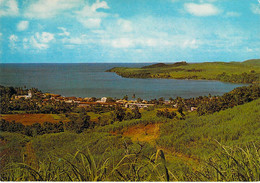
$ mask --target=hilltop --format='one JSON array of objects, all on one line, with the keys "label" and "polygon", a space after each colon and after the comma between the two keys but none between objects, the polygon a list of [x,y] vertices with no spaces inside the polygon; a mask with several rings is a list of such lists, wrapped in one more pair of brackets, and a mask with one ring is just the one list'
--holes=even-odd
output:
[{"label": "hilltop", "polygon": [[213,80],[217,80],[226,82],[241,83],[259,83],[260,73],[260,59],[254,59],[250,60],[247,60],[243,62],[215,62],[193,63],[187,63],[186,61],[178,62],[171,64],[159,63],[139,68],[116,67],[109,70],[106,72],[114,72],[119,75],[123,77],[130,78],[157,78],[180,79],[194,79]]}]

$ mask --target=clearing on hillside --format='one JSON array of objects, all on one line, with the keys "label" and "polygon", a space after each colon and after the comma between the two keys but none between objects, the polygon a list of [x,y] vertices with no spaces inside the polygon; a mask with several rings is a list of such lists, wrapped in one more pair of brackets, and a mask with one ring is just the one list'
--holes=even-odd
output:
[{"label": "clearing on hillside", "polygon": [[134,141],[149,142],[149,143],[153,142],[158,138],[159,134],[160,124],[156,123],[157,124],[150,124],[146,125],[146,126],[142,124],[131,127],[130,127],[125,131],[123,132],[123,136],[125,136],[129,137]]},{"label": "clearing on hillside", "polygon": [[7,114],[3,115],[0,115],[0,119],[3,119],[8,121],[11,122],[13,121],[22,123],[24,125],[31,125],[35,123],[39,123],[42,124],[45,122],[57,123],[60,121],[64,122],[68,122],[69,121],[66,117],[62,115],[50,114]]}]

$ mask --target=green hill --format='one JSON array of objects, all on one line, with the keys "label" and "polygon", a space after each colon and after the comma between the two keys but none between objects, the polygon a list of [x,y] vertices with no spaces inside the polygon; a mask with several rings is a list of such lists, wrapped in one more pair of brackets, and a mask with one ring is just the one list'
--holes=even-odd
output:
[{"label": "green hill", "polygon": [[259,99],[252,102],[229,109],[222,111],[209,115],[198,117],[197,116],[191,117],[185,120],[169,122],[161,126],[161,135],[157,141],[157,145],[163,147],[168,148],[175,151],[199,158],[212,156],[216,150],[216,146],[212,146],[214,142],[217,141],[222,144],[233,146],[244,145],[250,142],[256,142],[259,148],[260,138],[260,99]]},{"label": "green hill", "polygon": [[260,65],[260,59],[249,59],[251,60],[247,60],[243,62],[245,64],[257,66],[259,67]]},{"label": "green hill", "polygon": [[108,70],[108,72],[114,72],[119,75],[123,77],[132,78],[157,78],[180,79],[197,79],[214,80],[218,80],[226,82],[243,83],[260,83],[260,71],[259,58],[254,60],[250,60],[243,62],[213,62],[195,63],[177,62],[173,64],[168,64],[160,63],[147,66],[140,68],[134,68],[118,67]]}]

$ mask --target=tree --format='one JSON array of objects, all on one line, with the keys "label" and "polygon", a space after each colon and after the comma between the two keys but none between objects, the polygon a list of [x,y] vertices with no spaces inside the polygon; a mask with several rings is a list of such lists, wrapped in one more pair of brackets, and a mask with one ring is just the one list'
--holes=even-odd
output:
[{"label": "tree", "polygon": [[41,125],[42,124],[37,123],[33,123],[35,124],[31,125],[32,130],[32,134],[33,136],[40,135],[44,134],[43,129]]},{"label": "tree", "polygon": [[127,112],[124,118],[125,120],[129,120],[133,119],[133,114],[129,112]]},{"label": "tree", "polygon": [[161,97],[158,99],[159,103],[160,104],[164,104],[162,103],[166,100],[162,97]]},{"label": "tree", "polygon": [[138,107],[136,106],[134,106],[134,109],[133,107],[132,111],[134,115],[133,117],[136,119],[140,119],[141,118],[141,114]]},{"label": "tree", "polygon": [[174,101],[174,100],[171,96],[169,99],[171,103]]},{"label": "tree", "polygon": [[143,101],[141,98],[137,98],[137,102],[140,103]]},{"label": "tree", "polygon": [[125,95],[123,98],[123,100],[128,100],[128,95]]},{"label": "tree", "polygon": [[126,114],[124,109],[122,107],[118,106],[117,105],[115,109],[111,114],[111,116],[114,121],[122,121],[124,118]]},{"label": "tree", "polygon": [[106,103],[107,102],[108,103],[112,103],[116,101],[111,97],[107,97]]},{"label": "tree", "polygon": [[181,115],[182,117],[185,116],[183,112],[183,107],[180,105],[177,110]]},{"label": "tree", "polygon": [[136,96],[135,95],[134,93],[132,97],[134,100]]},{"label": "tree", "polygon": [[[89,128],[90,126],[90,115],[89,117],[86,113],[82,113],[78,116],[72,116],[70,117],[71,121],[67,123],[66,124],[66,128],[69,130],[77,132],[75,133],[80,133],[84,131],[82,130]],[[60,125],[62,125],[61,123]],[[60,128],[61,130],[61,127]]]}]

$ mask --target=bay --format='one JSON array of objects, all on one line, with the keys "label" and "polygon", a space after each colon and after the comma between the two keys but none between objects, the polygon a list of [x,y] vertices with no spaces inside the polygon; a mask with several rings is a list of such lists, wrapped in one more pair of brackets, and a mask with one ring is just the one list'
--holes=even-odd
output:
[{"label": "bay", "polygon": [[206,96],[210,93],[212,95],[221,95],[237,87],[245,85],[246,84],[240,84],[226,83],[217,81],[195,80],[158,79],[147,79],[123,78],[115,74],[116,73],[104,72],[107,70],[114,67],[141,67],[150,64],[148,63],[89,63],[67,64],[56,64],[0,64],[0,85],[8,86],[21,87],[25,86],[29,88],[35,87],[43,91],[58,94],[65,96],[88,97],[96,97],[98,98],[106,96],[106,97],[121,98],[126,95],[128,95],[130,99],[134,93],[137,99],[138,97],[149,100],[156,98],[164,97],[165,99],[174,98],[178,96],[186,98],[202,96]]}]

